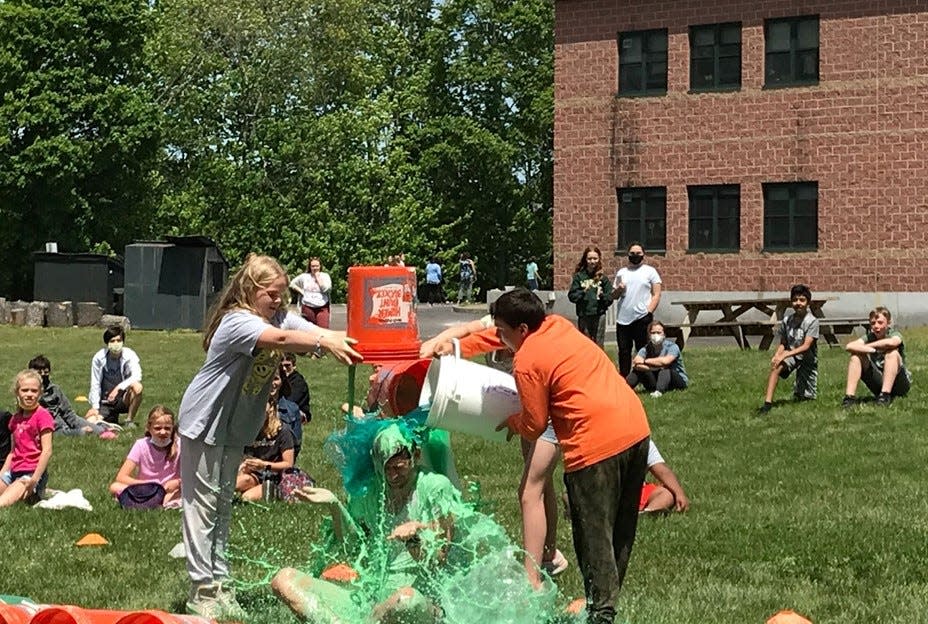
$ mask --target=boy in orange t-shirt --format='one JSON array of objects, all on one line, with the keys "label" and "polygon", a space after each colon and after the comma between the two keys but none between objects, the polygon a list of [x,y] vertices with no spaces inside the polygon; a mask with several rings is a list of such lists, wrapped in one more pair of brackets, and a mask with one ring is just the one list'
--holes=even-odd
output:
[{"label": "boy in orange t-shirt", "polygon": [[616,613],[615,604],[625,575],[637,527],[639,499],[645,474],[650,430],[644,408],[634,391],[624,381],[607,355],[564,317],[546,314],[543,303],[528,289],[518,288],[505,293],[490,307],[500,340],[515,353],[513,373],[523,408],[503,425],[512,433],[533,441],[543,433],[550,417],[564,456],[564,479],[568,494],[575,550],[585,589],[589,623],[613,623]]}]

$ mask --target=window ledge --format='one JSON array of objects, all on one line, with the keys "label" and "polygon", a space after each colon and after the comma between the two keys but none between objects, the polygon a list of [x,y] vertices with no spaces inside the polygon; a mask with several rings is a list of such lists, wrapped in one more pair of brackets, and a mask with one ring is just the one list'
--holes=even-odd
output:
[{"label": "window ledge", "polygon": [[691,249],[687,249],[685,253],[689,255],[702,254],[738,254],[741,252],[740,248],[724,248],[702,249]]},{"label": "window ledge", "polygon": [[771,90],[791,88],[818,86],[820,82],[818,79],[813,81],[795,81],[773,84],[764,84],[761,90]]},{"label": "window ledge", "polygon": [[637,98],[660,97],[665,97],[667,94],[667,90],[661,90],[659,91],[631,92],[617,92],[615,95],[616,98],[631,99]]},{"label": "window ledge", "polygon": [[816,247],[791,247],[773,248],[765,247],[760,250],[763,253],[777,254],[788,253],[814,253],[820,250]]},{"label": "window ledge", "polygon": [[736,86],[702,87],[704,88],[690,88],[688,91],[689,94],[718,93],[728,93],[739,92],[743,89],[740,84]]}]

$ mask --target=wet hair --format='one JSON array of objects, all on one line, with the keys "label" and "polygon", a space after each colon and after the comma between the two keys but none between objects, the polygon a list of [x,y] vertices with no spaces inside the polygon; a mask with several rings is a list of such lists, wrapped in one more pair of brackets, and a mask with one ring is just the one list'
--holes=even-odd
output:
[{"label": "wet hair", "polygon": [[491,316],[495,319],[499,318],[511,327],[515,328],[524,323],[530,331],[536,330],[542,323],[546,315],[544,304],[534,293],[523,287],[519,287],[502,294],[490,307]]},{"label": "wet hair", "polygon": [[794,299],[799,296],[805,296],[808,301],[811,301],[812,297],[812,293],[808,286],[804,284],[797,284],[791,287],[790,294],[790,300]]},{"label": "wet hair", "polygon": [[253,254],[249,254],[241,268],[234,275],[221,292],[208,315],[204,331],[203,346],[204,350],[208,350],[212,339],[224,315],[229,312],[236,309],[248,311],[257,314],[254,304],[255,297],[258,290],[267,286],[280,277],[287,278],[287,273],[275,259],[269,256]]},{"label": "wet hair", "polygon": [[576,267],[575,272],[587,271],[588,267],[587,262],[587,254],[592,251],[596,252],[600,259],[598,271],[591,277],[601,277],[603,273],[603,269],[602,254],[600,250],[597,246],[591,245],[586,247]]},{"label": "wet hair", "polygon": [[873,320],[877,315],[883,315],[886,319],[888,324],[891,323],[892,319],[891,313],[889,309],[883,306],[877,306],[869,312],[868,316],[869,320]]},{"label": "wet hair", "polygon": [[48,358],[43,354],[39,354],[34,357],[30,360],[28,364],[28,368],[34,370],[43,370],[47,369],[50,374],[51,370],[51,364]]},{"label": "wet hair", "polygon": [[124,328],[120,325],[114,325],[116,324],[110,326],[104,331],[103,336],[103,340],[104,344],[108,344],[112,340],[117,337],[118,337],[125,341],[125,333]]},{"label": "wet hair", "polygon": [[165,416],[170,417],[172,424],[171,441],[166,456],[166,460],[173,460],[177,453],[177,435],[176,416],[170,408],[160,404],[156,404],[150,410],[147,417],[144,436],[151,437],[149,429],[157,420]]}]

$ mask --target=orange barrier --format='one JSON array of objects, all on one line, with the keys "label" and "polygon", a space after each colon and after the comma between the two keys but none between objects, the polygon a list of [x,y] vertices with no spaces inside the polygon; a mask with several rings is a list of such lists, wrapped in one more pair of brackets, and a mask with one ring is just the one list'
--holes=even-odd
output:
[{"label": "orange barrier", "polygon": [[30,624],[115,624],[123,617],[129,613],[125,611],[116,611],[85,609],[70,605],[57,605],[55,606],[45,606],[30,620]]},{"label": "orange barrier", "polygon": [[0,603],[0,624],[29,624],[33,613],[20,605],[12,605]]},{"label": "orange barrier", "polygon": [[134,612],[125,615],[122,619],[118,620],[117,624],[211,624],[212,621],[199,616],[189,615],[171,614],[163,611],[153,610],[148,611]]}]

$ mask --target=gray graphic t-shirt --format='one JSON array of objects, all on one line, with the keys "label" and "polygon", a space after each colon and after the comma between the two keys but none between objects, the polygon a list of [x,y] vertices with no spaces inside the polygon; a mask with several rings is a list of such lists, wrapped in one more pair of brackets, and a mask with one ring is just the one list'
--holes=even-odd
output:
[{"label": "gray graphic t-shirt", "polygon": [[274,373],[282,356],[282,351],[257,348],[256,343],[262,332],[272,326],[284,329],[313,330],[317,327],[301,317],[280,312],[269,322],[248,311],[237,310],[226,313],[213,336],[205,362],[184,393],[179,410],[179,433],[188,438],[201,440],[210,445],[243,447],[254,442],[263,424],[264,410]]},{"label": "gray graphic t-shirt", "polygon": [[798,356],[804,359],[810,358],[814,361],[817,360],[817,340],[820,336],[819,329],[819,321],[810,311],[801,317],[798,317],[793,310],[785,315],[778,328],[778,335],[781,341],[785,343],[787,349],[793,349],[802,345],[807,337],[811,337],[815,339],[808,351]]}]

